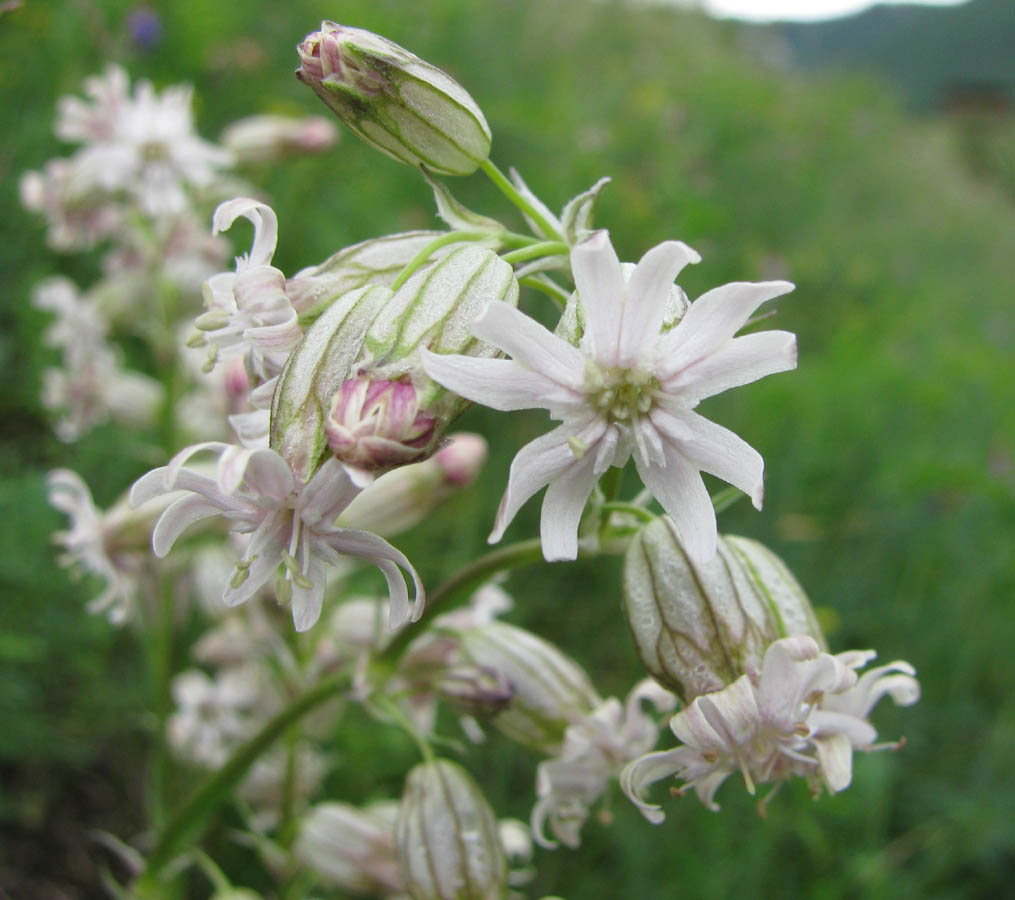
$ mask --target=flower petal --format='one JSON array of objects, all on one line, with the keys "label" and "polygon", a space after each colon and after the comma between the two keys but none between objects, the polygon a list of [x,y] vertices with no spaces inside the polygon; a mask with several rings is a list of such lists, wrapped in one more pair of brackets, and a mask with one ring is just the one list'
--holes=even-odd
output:
[{"label": "flower petal", "polygon": [[548,561],[575,560],[577,556],[578,544],[577,535],[579,523],[589,497],[599,478],[599,473],[595,470],[596,455],[591,449],[580,459],[575,461],[550,483],[543,500],[540,525],[541,542],[544,558]]},{"label": "flower petal", "polygon": [[554,410],[581,405],[584,401],[584,395],[512,360],[488,359],[451,355],[438,355],[424,349],[422,356],[424,369],[430,377],[453,392],[474,402],[502,411],[537,408]]},{"label": "flower petal", "polygon": [[673,521],[686,551],[695,562],[708,562],[716,553],[717,531],[714,507],[697,468],[672,445],[666,442],[663,448],[666,462],[665,466],[651,465],[636,456],[635,463],[642,481]]},{"label": "flower petal", "polygon": [[472,324],[472,331],[475,336],[512,356],[515,361],[563,386],[578,389],[584,382],[585,358],[579,350],[515,308],[505,303],[496,302],[488,304]]},{"label": "flower petal", "polygon": [[310,552],[306,570],[303,574],[310,587],[304,587],[297,583],[293,582],[291,606],[295,630],[299,632],[308,631],[320,618],[327,578],[326,573],[326,565],[322,559]]},{"label": "flower petal", "polygon": [[699,470],[707,472],[733,485],[748,495],[756,509],[761,509],[764,492],[764,460],[758,452],[733,432],[695,413],[664,401],[653,409],[650,415],[651,421],[680,454]]},{"label": "flower petal", "polygon": [[616,365],[626,288],[620,263],[606,230],[599,230],[575,246],[571,254],[571,265],[577,290],[585,316],[585,333],[582,340],[583,349],[604,365]]},{"label": "flower petal", "polygon": [[671,750],[648,753],[625,766],[620,775],[620,785],[627,796],[639,809],[648,821],[654,824],[660,824],[666,818],[659,804],[650,804],[644,798],[644,792],[649,785],[672,776],[682,769],[687,748],[676,748]]},{"label": "flower petal", "polygon": [[760,283],[736,282],[721,286],[705,293],[693,303],[678,324],[658,344],[658,356],[657,377],[664,380],[716,351],[740,329],[761,303],[792,291],[795,285],[782,281]]},{"label": "flower petal", "polygon": [[686,397],[692,406],[702,399],[716,395],[734,387],[750,383],[771,374],[794,369],[797,364],[796,335],[783,331],[766,331],[734,338],[712,354],[669,377],[663,385],[666,392]]},{"label": "flower petal", "polygon": [[251,198],[237,198],[218,205],[213,216],[213,235],[228,230],[238,217],[245,217],[254,225],[254,238],[249,256],[242,263],[237,259],[237,269],[255,265],[265,265],[271,261],[276,247],[278,230],[276,214],[268,205]]},{"label": "flower petal", "polygon": [[161,559],[168,554],[178,537],[193,523],[212,516],[220,515],[223,511],[222,507],[200,495],[188,494],[173,502],[160,517],[152,533],[152,546],[154,554]]},{"label": "flower petal", "polygon": [[660,332],[668,304],[670,289],[680,271],[689,263],[698,263],[702,257],[683,242],[668,241],[651,248],[641,259],[628,280],[620,336],[620,364],[632,366],[646,362]]},{"label": "flower petal", "polygon": [[299,503],[300,517],[307,524],[313,526],[320,524],[332,527],[339,515],[360,493],[362,488],[352,473],[336,458],[331,458],[321,466],[301,492]]},{"label": "flower petal", "polygon": [[853,748],[848,738],[842,734],[833,734],[816,740],[814,742],[819,764],[819,771],[831,792],[838,792],[848,787],[851,782],[852,774],[852,756]]},{"label": "flower petal", "polygon": [[253,533],[243,557],[243,564],[237,566],[231,580],[224,589],[223,602],[228,606],[236,606],[248,599],[274,575],[282,561],[282,551],[287,546],[292,517],[291,511],[279,511],[266,517]]}]

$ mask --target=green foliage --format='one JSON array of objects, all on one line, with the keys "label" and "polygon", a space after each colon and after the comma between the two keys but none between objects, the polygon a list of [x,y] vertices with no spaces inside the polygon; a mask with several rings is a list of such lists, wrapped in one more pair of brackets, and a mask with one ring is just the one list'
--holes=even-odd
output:
[{"label": "green foliage", "polygon": [[[45,504],[41,473],[59,464],[78,469],[106,504],[146,465],[120,461],[124,435],[104,428],[71,448],[52,439],[36,399],[46,352],[37,348],[43,317],[28,308],[30,285],[52,270],[91,279],[89,267],[46,250],[42,228],[16,203],[17,176],[57,153],[50,131],[55,101],[112,56],[125,61],[133,76],[196,83],[198,128],[211,137],[233,118],[259,112],[324,113],[318,101],[292,77],[295,42],[327,16],[378,31],[452,72],[480,103],[494,132],[492,159],[519,167],[535,191],[557,207],[605,173],[614,176],[598,214],[627,260],[667,237],[685,239],[706,258],[682,280],[691,296],[722,282],[789,276],[799,287],[779,304],[777,324],[800,334],[801,369],[712,401],[705,411],[755,445],[767,458],[767,503],[762,515],[738,505],[723,516],[722,530],[756,537],[784,556],[817,605],[836,611],[832,650],[875,645],[884,659],[909,658],[920,672],[925,699],[909,710],[878,709],[875,719],[887,739],[906,733],[906,751],[859,758],[851,791],[813,804],[799,785],[786,788],[762,821],[733,779],[718,795],[724,811],[715,817],[689,799],[667,802],[668,822],[654,829],[617,795],[612,828],[589,823],[583,852],[539,853],[537,890],[575,897],[992,897],[1011,892],[1015,771],[1011,764],[1015,627],[1015,407],[1011,406],[1014,214],[1007,194],[968,175],[946,126],[909,121],[877,82],[774,74],[743,54],[737,28],[669,9],[603,3],[346,0],[338,7],[309,0],[164,4],[165,42],[148,54],[130,50],[122,35],[126,1],[31,3],[0,20],[0,113],[13,140],[0,146],[0,268],[6,273],[0,351],[9,382],[0,401],[5,420],[0,456],[6,466],[0,553],[5,599],[0,646],[0,761],[14,773],[0,812],[14,836],[38,827],[71,772],[93,772],[113,753],[128,782],[140,766],[133,744],[143,698],[143,661],[128,651],[132,639],[82,612],[89,591],[71,585],[53,563],[48,537],[60,520]],[[430,192],[420,178],[347,135],[333,153],[250,173],[271,197],[280,221],[279,267],[289,274],[352,242],[394,230],[436,226]],[[636,679],[637,662],[620,624],[617,566],[601,562],[521,571],[511,580],[516,621],[556,639],[586,665],[603,691],[622,693]],[[496,436],[486,481],[400,544],[431,584],[479,552],[513,452],[544,427],[538,415],[500,418],[472,409],[459,424]],[[483,780],[499,813],[528,817],[535,763],[493,738],[464,761]],[[388,731],[362,729],[334,740],[342,765],[328,783],[335,796],[369,797],[358,761],[385,760],[379,792],[391,791],[413,751],[398,743],[405,765],[392,764]],[[477,176],[454,184],[469,208],[501,211],[492,190]],[[508,537],[532,534],[539,509],[530,503]],[[132,837],[133,810],[102,826]],[[100,818],[85,807],[74,827],[80,839]]]}]

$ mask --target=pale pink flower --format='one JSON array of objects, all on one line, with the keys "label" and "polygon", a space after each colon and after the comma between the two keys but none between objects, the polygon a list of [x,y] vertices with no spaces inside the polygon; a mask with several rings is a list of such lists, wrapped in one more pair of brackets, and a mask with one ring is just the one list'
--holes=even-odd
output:
[{"label": "pale pink flower", "polygon": [[[248,599],[283,568],[275,587],[281,601],[290,601],[297,631],[308,630],[320,617],[328,567],[348,555],[377,565],[388,584],[393,629],[410,618],[408,594],[399,566],[411,576],[416,594],[410,617],[419,618],[424,600],[422,583],[406,557],[382,538],[368,532],[338,527],[334,522],[360,490],[337,460],[328,460],[307,483],[297,481],[285,460],[273,450],[244,448],[212,441],[184,449],[165,467],[154,470],[137,481],[130,492],[134,504],[176,489],[188,492],[172,504],[160,518],[151,536],[155,556],[165,557],[177,539],[192,523],[218,515],[232,521],[232,530],[253,534],[222,595],[226,605],[235,606]],[[217,477],[207,476],[186,466],[191,457],[204,450],[219,453]]]},{"label": "pale pink flower", "polygon": [[760,509],[763,491],[762,456],[736,435],[692,411],[702,399],[796,365],[795,336],[775,330],[734,338],[760,304],[793,289],[789,282],[731,283],[708,292],[688,307],[674,327],[666,329],[667,316],[684,304],[673,280],[686,264],[700,260],[697,253],[681,242],[670,241],[650,249],[636,266],[621,266],[605,231],[599,231],[573,248],[571,262],[585,327],[577,347],[506,304],[490,303],[473,324],[473,334],[514,357],[510,360],[424,354],[424,367],[432,378],[463,397],[502,410],[544,408],[563,424],[527,445],[516,455],[490,540],[498,541],[522,504],[543,487],[549,485],[542,507],[541,530],[543,553],[548,560],[574,559],[578,553],[577,530],[583,509],[600,476],[611,466],[623,466],[632,455],[642,480],[677,525],[682,541],[694,559],[706,560],[714,556],[717,536],[714,508],[699,472],[709,472],[743,490]]},{"label": "pale pink flower", "polygon": [[806,778],[815,794],[824,786],[833,793],[845,789],[852,779],[852,751],[882,749],[874,745],[877,733],[866,718],[879,699],[888,693],[897,705],[911,705],[919,699],[919,686],[912,666],[902,660],[878,667],[858,678],[856,670],[875,657],[874,651],[851,651],[834,656],[822,652],[813,638],[795,635],[775,641],[766,652],[757,684],[746,674],[719,691],[701,695],[672,718],[669,726],[683,745],[673,750],[649,753],[628,765],[620,777],[623,789],[649,820],[657,824],[665,818],[659,806],[647,802],[642,795],[649,784],[676,774],[683,782],[680,793],[693,789],[708,809],[717,810],[714,794],[729,775],[739,771],[750,794],[762,783],[778,783],[796,774]]}]

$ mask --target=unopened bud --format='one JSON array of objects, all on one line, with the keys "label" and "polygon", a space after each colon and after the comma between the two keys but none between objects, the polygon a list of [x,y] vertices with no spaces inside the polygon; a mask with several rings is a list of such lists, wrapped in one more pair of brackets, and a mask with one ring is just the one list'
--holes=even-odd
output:
[{"label": "unopened bud", "polygon": [[649,673],[688,704],[699,695],[723,689],[745,673],[757,682],[766,648],[775,640],[790,635],[809,635],[824,648],[824,639],[805,593],[781,560],[761,544],[743,537],[720,537],[716,556],[707,563],[694,563],[683,548],[671,519],[662,516],[643,528],[631,542],[625,560],[623,586],[625,610],[639,656]]},{"label": "unopened bud", "polygon": [[433,441],[435,420],[419,410],[417,391],[409,380],[373,380],[363,376],[346,380],[334,396],[325,426],[328,445],[332,453],[343,462],[370,471],[386,469],[412,462],[424,455]]},{"label": "unopened bud", "polygon": [[567,726],[590,713],[602,702],[583,669],[555,646],[527,631],[498,621],[462,631],[460,638],[462,653],[474,664],[498,671],[512,688],[511,703],[492,718],[492,724],[510,739],[549,755],[559,752]]},{"label": "unopened bud", "polygon": [[336,127],[331,120],[318,116],[299,118],[275,115],[257,115],[242,119],[229,125],[221,134],[220,143],[233,153],[240,163],[261,163],[270,162],[295,153],[317,153],[328,149],[336,142],[338,135]]},{"label": "unopened bud", "polygon": [[340,526],[364,530],[389,538],[412,528],[428,517],[437,506],[457,491],[467,486],[475,479],[486,458],[487,443],[480,435],[464,433],[451,436],[449,444],[423,462],[397,468],[382,475],[356,497],[339,518]]},{"label": "unopened bud", "polygon": [[479,787],[469,774],[456,763],[435,759],[417,765],[408,775],[395,832],[395,845],[406,889],[413,900],[500,900],[506,889],[506,862],[493,813]]},{"label": "unopened bud", "polygon": [[436,174],[469,175],[490,156],[491,132],[481,111],[465,90],[448,74],[392,42],[371,32],[323,21],[320,31],[310,33],[297,49],[302,62],[296,76],[313,89],[323,102],[361,138],[387,155],[413,166],[425,166]]},{"label": "unopened bud", "polygon": [[345,892],[380,896],[404,892],[404,886],[394,847],[394,827],[400,806],[391,800],[362,808],[343,803],[323,803],[311,809],[302,822],[294,848],[296,858],[320,875],[328,884]]}]

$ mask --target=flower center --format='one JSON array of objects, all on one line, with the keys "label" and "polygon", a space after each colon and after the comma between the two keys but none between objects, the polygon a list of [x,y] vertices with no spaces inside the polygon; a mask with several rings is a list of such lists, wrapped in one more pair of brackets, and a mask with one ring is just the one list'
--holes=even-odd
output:
[{"label": "flower center", "polygon": [[659,387],[659,381],[650,371],[621,367],[603,367],[589,360],[586,372],[585,386],[590,401],[610,423],[627,424],[643,416],[651,409],[655,394]]}]

